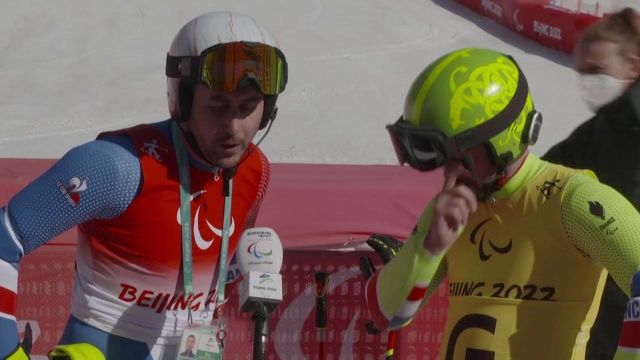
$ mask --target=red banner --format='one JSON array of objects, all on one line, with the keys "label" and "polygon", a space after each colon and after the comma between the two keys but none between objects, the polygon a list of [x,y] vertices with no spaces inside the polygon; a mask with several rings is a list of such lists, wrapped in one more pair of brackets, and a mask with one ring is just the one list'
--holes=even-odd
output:
[{"label": "red banner", "polygon": [[586,27],[600,18],[596,16],[572,11],[549,5],[547,0],[455,0],[458,2],[487,17],[491,18],[518,33],[543,45],[571,54],[578,36]]}]

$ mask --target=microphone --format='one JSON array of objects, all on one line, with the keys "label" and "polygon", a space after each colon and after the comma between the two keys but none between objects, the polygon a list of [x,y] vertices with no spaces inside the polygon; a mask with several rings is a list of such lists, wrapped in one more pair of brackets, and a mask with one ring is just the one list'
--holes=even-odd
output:
[{"label": "microphone", "polygon": [[273,229],[266,227],[247,228],[243,233],[240,238],[236,254],[240,270],[243,275],[239,291],[239,307],[242,312],[251,312],[254,327],[253,350],[253,360],[265,359],[268,334],[268,313],[272,312],[283,299],[282,277],[279,273],[282,265],[283,257],[283,249],[280,239]]}]

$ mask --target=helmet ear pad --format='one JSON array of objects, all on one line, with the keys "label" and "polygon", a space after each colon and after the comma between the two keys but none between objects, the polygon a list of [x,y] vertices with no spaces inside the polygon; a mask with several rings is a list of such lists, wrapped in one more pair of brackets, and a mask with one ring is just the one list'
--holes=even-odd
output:
[{"label": "helmet ear pad", "polygon": [[543,119],[542,114],[538,111],[534,109],[527,114],[527,118],[523,129],[522,136],[522,142],[527,145],[533,145],[537,142],[542,124]]},{"label": "helmet ear pad", "polygon": [[277,115],[278,109],[276,103],[278,95],[264,95],[264,105],[263,114],[259,128],[261,130],[265,128],[269,123],[270,121],[274,121]]},{"label": "helmet ear pad", "polygon": [[190,120],[192,106],[194,95],[194,85],[190,82],[183,79],[179,83],[179,92],[178,90],[179,98],[179,108],[180,114],[177,122],[182,122]]},{"label": "helmet ear pad", "polygon": [[[534,109],[528,113],[523,130],[521,134],[521,143],[527,146],[532,146],[537,142],[542,124],[543,118],[542,113]],[[503,153],[499,157],[489,142],[485,142],[488,152],[496,164],[510,164],[514,159],[514,154],[510,151]]]}]

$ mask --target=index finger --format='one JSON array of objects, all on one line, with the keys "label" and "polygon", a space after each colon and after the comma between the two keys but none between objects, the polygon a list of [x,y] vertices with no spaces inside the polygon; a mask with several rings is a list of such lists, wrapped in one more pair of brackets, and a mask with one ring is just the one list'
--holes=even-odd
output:
[{"label": "index finger", "polygon": [[476,193],[467,185],[463,183],[458,183],[452,190],[455,195],[463,198],[466,202],[469,209],[470,213],[476,212],[478,207],[478,201]]}]

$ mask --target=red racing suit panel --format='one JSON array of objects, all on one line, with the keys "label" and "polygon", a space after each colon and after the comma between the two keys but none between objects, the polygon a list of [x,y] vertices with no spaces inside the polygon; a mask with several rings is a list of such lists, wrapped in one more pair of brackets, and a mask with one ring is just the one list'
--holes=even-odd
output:
[{"label": "red racing suit panel", "polygon": [[[73,298],[72,315],[104,331],[142,341],[148,340],[176,336],[176,328],[184,327],[188,306],[193,311],[205,311],[205,305],[213,304],[221,240],[224,204],[222,171],[207,172],[190,165],[190,198],[192,223],[193,295],[185,296],[183,292],[182,257],[179,181],[175,152],[170,140],[156,128],[144,124],[120,131],[129,136],[138,152],[143,179],[143,184],[139,193],[124,213],[115,219],[90,221],[80,226],[77,261],[77,278]],[[233,179],[229,252],[229,261],[234,252],[243,229],[258,207],[265,193],[269,179],[269,164],[263,153],[252,144]],[[161,333],[152,329],[163,328]]]}]

